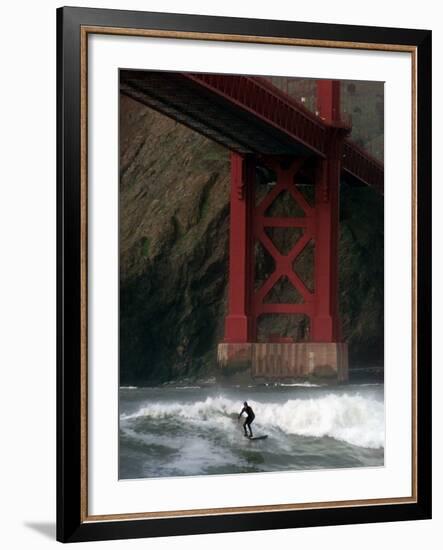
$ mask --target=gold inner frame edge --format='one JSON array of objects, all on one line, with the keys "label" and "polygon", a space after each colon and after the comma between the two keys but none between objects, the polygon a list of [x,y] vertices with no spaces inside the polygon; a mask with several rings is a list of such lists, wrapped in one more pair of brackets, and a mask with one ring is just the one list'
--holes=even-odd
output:
[{"label": "gold inner frame edge", "polygon": [[[82,26],[80,32],[81,142],[80,221],[81,263],[81,363],[80,367],[81,389],[81,435],[80,515],[82,524],[100,521],[130,520],[236,514],[243,513],[270,512],[363,506],[373,506],[391,504],[408,504],[417,502],[418,491],[417,468],[418,464],[417,449],[417,46],[371,43],[304,39],[211,33],[171,31],[114,27]],[[402,497],[290,504],[248,506],[117,514],[88,515],[88,345],[87,341],[88,299],[88,117],[88,34],[99,34],[143,37],[251,43],[296,46],[402,52],[411,53],[412,103],[411,128],[412,132],[412,210],[411,214],[412,222],[412,400],[412,480],[412,496]]]}]

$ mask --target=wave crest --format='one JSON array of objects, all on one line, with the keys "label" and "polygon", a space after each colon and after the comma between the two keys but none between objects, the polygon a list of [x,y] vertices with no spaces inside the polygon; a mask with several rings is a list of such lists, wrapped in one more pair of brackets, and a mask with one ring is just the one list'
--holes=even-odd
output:
[{"label": "wave crest", "polygon": [[[384,403],[368,396],[343,394],[339,395],[333,393],[314,398],[293,399],[282,402],[264,402],[248,400],[257,415],[254,424],[258,428],[272,432],[277,436],[282,434],[315,437],[330,437],[356,446],[375,449],[384,447]],[[208,423],[210,427],[225,430],[232,430],[232,422],[238,413],[241,405],[236,401],[220,396],[193,403],[153,403],[142,407],[136,413],[120,416],[121,421],[126,422],[140,418],[164,419],[175,417],[187,423]]]}]

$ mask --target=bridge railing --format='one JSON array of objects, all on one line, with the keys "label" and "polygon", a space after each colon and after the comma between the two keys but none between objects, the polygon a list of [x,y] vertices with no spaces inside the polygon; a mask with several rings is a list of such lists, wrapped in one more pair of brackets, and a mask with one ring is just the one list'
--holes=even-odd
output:
[{"label": "bridge railing", "polygon": [[210,90],[214,91],[252,113],[278,129],[283,130],[293,138],[301,142],[316,153],[325,156],[326,129],[324,123],[308,110],[293,99],[268,82],[258,77],[252,77],[237,75],[230,75],[226,79],[226,75],[194,73],[186,75]]}]

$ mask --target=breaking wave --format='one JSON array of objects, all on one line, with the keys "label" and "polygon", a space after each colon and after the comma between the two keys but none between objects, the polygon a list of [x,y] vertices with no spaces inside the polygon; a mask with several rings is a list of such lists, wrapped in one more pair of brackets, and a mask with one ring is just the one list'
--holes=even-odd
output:
[{"label": "breaking wave", "polygon": [[[292,435],[321,438],[330,437],[360,447],[375,449],[384,447],[385,430],[384,425],[384,405],[382,401],[367,396],[331,393],[315,398],[292,399],[280,402],[264,402],[248,400],[256,414],[255,426],[279,438]],[[120,415],[121,422],[127,425],[138,419],[157,420],[172,418],[191,426],[221,430],[225,432],[232,432],[232,424],[239,412],[239,401],[220,396],[221,397],[209,397],[199,402],[187,403],[172,402],[168,403],[154,403],[141,407],[136,413]]]}]

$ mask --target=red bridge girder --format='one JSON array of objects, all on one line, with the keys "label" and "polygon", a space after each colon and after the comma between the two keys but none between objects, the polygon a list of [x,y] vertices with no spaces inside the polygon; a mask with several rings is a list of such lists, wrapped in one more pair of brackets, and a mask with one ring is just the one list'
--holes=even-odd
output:
[{"label": "red bridge girder", "polygon": [[[340,123],[327,123],[265,79],[254,76],[121,70],[121,88],[122,92],[188,126],[240,154],[313,156],[322,158],[326,156],[330,134]],[[383,194],[384,182],[384,165],[348,139],[344,142],[341,161],[343,178],[353,184],[370,186]]]},{"label": "red bridge girder", "polygon": [[[189,73],[187,77],[206,86],[214,92],[226,98],[277,128],[286,132],[294,139],[302,143],[314,152],[324,156],[326,152],[327,130],[330,126],[316,116],[294,99],[266,80],[259,77],[250,76]],[[371,186],[383,194],[384,180],[384,167],[381,163],[350,140],[346,140],[343,148],[342,169],[359,182]]]},{"label": "red bridge girder", "polygon": [[315,153],[325,157],[326,135],[326,129],[321,120],[290,97],[267,81],[258,77],[230,75],[186,73],[186,77],[195,81],[240,107],[248,111],[256,117],[279,130],[285,132],[293,139],[301,143]]},{"label": "red bridge girder", "polygon": [[342,151],[342,170],[357,181],[375,188],[379,193],[383,194],[384,190],[384,168],[383,164],[355,144],[348,140],[345,140]]}]

